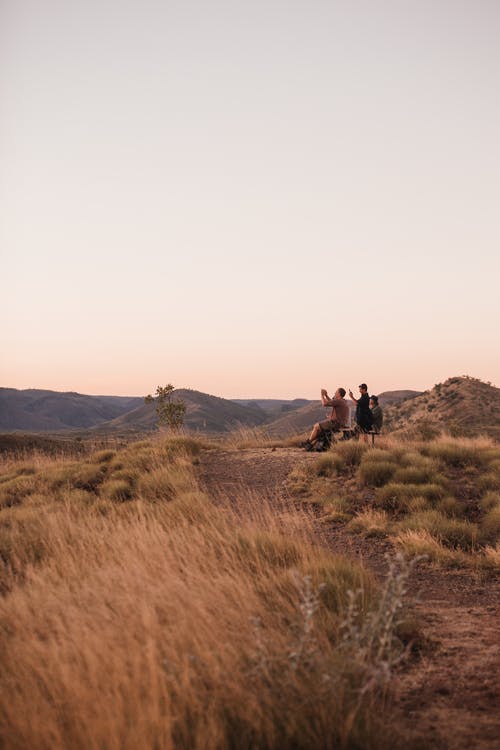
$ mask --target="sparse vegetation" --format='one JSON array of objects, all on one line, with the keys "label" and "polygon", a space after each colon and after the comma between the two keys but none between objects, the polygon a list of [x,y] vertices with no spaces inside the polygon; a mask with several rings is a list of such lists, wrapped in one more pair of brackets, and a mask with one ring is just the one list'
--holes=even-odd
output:
[{"label": "sparse vegetation", "polygon": [[[409,554],[425,554],[429,560],[449,567],[468,565],[494,569],[498,558],[496,551],[500,538],[500,497],[499,448],[490,438],[465,439],[446,436],[430,442],[386,439],[375,449],[355,445],[350,453],[346,445],[336,445],[313,464],[295,471],[290,479],[289,489],[309,502],[316,502],[324,509],[325,519],[347,522],[347,530],[368,537],[389,536],[397,546]],[[326,498],[342,496],[342,509],[329,515]]]}]

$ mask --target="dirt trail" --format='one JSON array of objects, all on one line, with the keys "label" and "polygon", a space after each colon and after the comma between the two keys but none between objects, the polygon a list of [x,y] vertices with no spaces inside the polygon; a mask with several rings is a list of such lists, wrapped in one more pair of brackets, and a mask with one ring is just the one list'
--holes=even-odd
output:
[{"label": "dirt trail", "polygon": [[[426,566],[417,570],[411,580],[409,593],[410,605],[418,616],[425,636],[435,647],[429,653],[413,663],[401,676],[396,709],[402,725],[411,736],[417,731],[423,748],[449,750],[496,750],[500,745],[500,696],[499,685],[500,665],[500,584],[468,571],[440,571]],[[200,458],[199,480],[216,502],[249,493],[272,500],[286,497],[285,479],[300,462],[316,460],[317,456],[292,448],[236,450],[234,451],[209,451]],[[383,577],[386,568],[385,555],[392,547],[388,541],[375,539],[365,540],[345,533],[341,526],[333,524],[327,534],[327,543],[332,550],[361,559],[379,577]]]}]

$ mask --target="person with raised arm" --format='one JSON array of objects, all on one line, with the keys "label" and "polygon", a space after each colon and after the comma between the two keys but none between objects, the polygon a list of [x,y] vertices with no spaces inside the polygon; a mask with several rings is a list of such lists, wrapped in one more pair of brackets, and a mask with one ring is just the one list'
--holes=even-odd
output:
[{"label": "person with raised arm", "polygon": [[350,419],[350,410],[349,405],[345,399],[346,392],[344,388],[340,387],[336,391],[334,397],[330,398],[326,389],[321,389],[321,402],[324,407],[331,407],[332,410],[328,418],[315,424],[309,438],[302,446],[309,451],[314,450],[315,445],[319,438],[329,432],[337,432],[347,427]]}]

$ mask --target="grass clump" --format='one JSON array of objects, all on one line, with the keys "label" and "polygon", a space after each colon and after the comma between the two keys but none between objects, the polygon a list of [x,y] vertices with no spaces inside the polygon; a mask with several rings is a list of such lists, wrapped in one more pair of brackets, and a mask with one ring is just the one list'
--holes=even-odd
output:
[{"label": "grass clump", "polygon": [[432,535],[438,542],[447,547],[469,551],[477,545],[478,534],[478,530],[477,526],[469,521],[446,517],[437,510],[428,510],[409,516],[399,523],[398,526],[401,530],[426,531]]},{"label": "grass clump", "polygon": [[397,468],[395,464],[391,462],[382,460],[362,460],[359,470],[359,477],[364,484],[374,487],[380,487],[384,485],[393,478]]},{"label": "grass clump", "polygon": [[385,512],[371,509],[367,509],[354,517],[347,526],[347,530],[357,533],[360,533],[367,538],[383,538],[387,536],[390,528],[390,520]]},{"label": "grass clump", "polygon": [[487,462],[487,457],[481,444],[471,440],[457,440],[451,441],[443,440],[439,440],[423,445],[421,451],[424,455],[436,458],[442,461],[448,466],[459,468],[468,466],[483,467]]},{"label": "grass clump", "polygon": [[493,545],[500,541],[500,505],[497,505],[489,510],[480,521],[480,541],[488,546]]},{"label": "grass clump", "polygon": [[466,554],[460,551],[447,548],[442,544],[426,529],[420,529],[418,530],[409,530],[400,532],[394,539],[395,543],[403,552],[407,556],[411,558],[418,557],[422,557],[426,558],[430,561],[449,568],[459,568],[467,565],[467,558]]},{"label": "grass clump", "polygon": [[368,450],[368,446],[364,443],[360,441],[346,441],[346,442],[334,444],[332,447],[331,452],[338,461],[339,470],[357,466],[361,463],[362,458],[366,450]]},{"label": "grass clump", "polygon": [[36,485],[34,479],[31,475],[20,475],[5,482],[0,485],[0,508],[13,506],[22,503],[24,499],[35,491]]},{"label": "grass clump", "polygon": [[435,484],[406,484],[391,482],[376,491],[375,504],[384,510],[397,513],[406,512],[409,507],[410,500],[414,498],[423,498],[430,503],[439,500],[445,496],[445,490],[441,485]]},{"label": "grass clump", "polygon": [[100,496],[112,501],[122,502],[131,499],[134,493],[133,488],[130,483],[123,479],[111,479],[102,485]]}]

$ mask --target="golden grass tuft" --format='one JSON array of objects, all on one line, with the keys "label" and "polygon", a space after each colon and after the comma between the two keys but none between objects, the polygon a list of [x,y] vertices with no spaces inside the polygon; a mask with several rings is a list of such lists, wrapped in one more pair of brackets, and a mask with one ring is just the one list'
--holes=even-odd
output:
[{"label": "golden grass tuft", "polygon": [[368,538],[382,538],[388,535],[390,528],[390,520],[386,512],[368,509],[357,514],[349,523],[347,527],[348,531],[359,533]]}]

